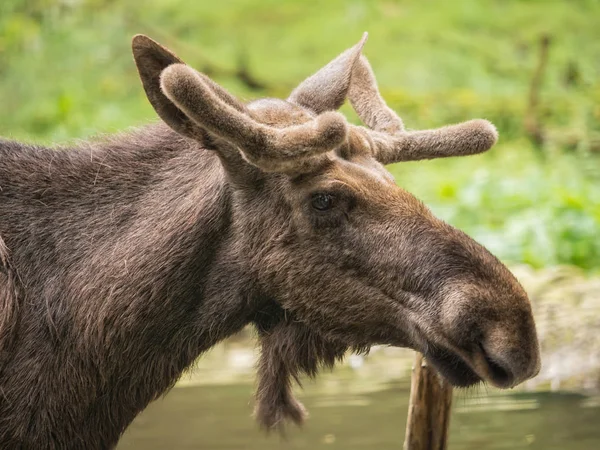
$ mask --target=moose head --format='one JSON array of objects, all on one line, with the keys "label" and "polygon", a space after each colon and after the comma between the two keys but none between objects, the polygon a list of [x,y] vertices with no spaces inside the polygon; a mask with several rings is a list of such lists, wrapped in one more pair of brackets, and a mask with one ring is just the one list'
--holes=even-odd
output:
[{"label": "moose head", "polygon": [[[361,52],[367,36],[300,84],[286,100],[263,99],[244,104],[206,76],[193,70],[168,50],[143,35],[133,38],[134,55],[147,97],[164,122],[194,145],[216,152],[232,195],[231,216],[236,258],[260,292],[263,308],[255,321],[265,341],[278,341],[265,350],[264,375],[287,387],[286,370],[296,377],[296,372],[289,367],[299,363],[308,374],[316,372],[315,363],[290,361],[312,351],[316,359],[329,365],[348,348],[363,349],[376,343],[411,348],[421,352],[455,386],[468,386],[484,381],[501,388],[510,388],[538,373],[540,360],[535,326],[527,294],[509,270],[489,251],[462,232],[435,217],[423,203],[398,185],[383,165],[397,162],[477,154],[492,148],[498,138],[495,127],[486,120],[473,120],[432,130],[409,131],[381,97],[371,67]],[[348,98],[365,126],[352,125],[337,111]],[[293,400],[263,388],[263,395],[284,404]],[[279,420],[277,413],[263,411],[263,421],[270,425]],[[281,415],[298,420],[298,406]]]}]

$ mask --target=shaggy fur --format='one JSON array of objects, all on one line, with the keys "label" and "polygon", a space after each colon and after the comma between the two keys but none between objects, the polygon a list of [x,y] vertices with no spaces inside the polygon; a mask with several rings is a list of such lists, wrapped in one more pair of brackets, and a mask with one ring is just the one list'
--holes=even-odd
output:
[{"label": "shaggy fur", "polygon": [[[488,149],[495,140],[495,130],[485,121],[476,121],[431,131],[407,132],[379,95],[370,66],[359,54],[365,39],[298,87],[289,101],[266,99],[245,105],[203,75],[187,67],[175,55],[144,36],[133,39],[134,55],[145,91],[164,122],[102,141],[52,149],[0,140],[0,449],[112,449],[127,426],[150,402],[167,391],[200,354],[249,323],[257,327],[261,349],[255,415],[266,429],[281,427],[286,420],[301,424],[305,409],[293,398],[291,387],[303,374],[314,377],[321,366],[330,367],[349,349],[366,352],[372,344],[404,346],[420,350],[454,385],[466,386],[484,380],[500,387],[512,387],[540,370],[536,332],[527,295],[506,267],[471,238],[434,217],[413,195],[398,187],[380,162],[469,154]],[[370,128],[348,125],[335,111],[347,94]]]}]

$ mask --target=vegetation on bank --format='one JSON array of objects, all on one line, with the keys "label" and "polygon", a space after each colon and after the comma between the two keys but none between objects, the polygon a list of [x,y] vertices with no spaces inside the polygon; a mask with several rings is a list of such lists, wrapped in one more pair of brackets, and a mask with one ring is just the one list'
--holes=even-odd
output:
[{"label": "vegetation on bank", "polygon": [[[600,266],[600,38],[596,18],[600,16],[599,0],[480,0],[328,1],[230,0],[221,2],[94,0],[3,0],[0,7],[0,135],[37,142],[61,141],[114,131],[155,120],[155,115],[145,99],[130,55],[129,40],[134,33],[146,33],[174,49],[190,64],[207,73],[245,100],[263,96],[285,97],[295,84],[369,31],[371,37],[364,51],[374,67],[385,97],[410,128],[424,128],[485,116],[498,126],[502,139],[491,153],[475,157],[394,165],[391,169],[399,184],[423,199],[438,214],[478,239],[505,260],[540,266],[570,263],[594,271]],[[349,107],[343,109],[356,121]]]}]

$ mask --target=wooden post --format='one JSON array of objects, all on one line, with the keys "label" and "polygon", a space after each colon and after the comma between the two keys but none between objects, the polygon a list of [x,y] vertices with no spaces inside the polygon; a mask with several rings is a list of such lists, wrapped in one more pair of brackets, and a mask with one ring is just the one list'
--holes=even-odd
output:
[{"label": "wooden post", "polygon": [[412,372],[410,400],[404,446],[404,450],[447,450],[448,432],[452,399],[452,386],[440,376],[432,367],[428,366],[422,354],[417,352]]}]

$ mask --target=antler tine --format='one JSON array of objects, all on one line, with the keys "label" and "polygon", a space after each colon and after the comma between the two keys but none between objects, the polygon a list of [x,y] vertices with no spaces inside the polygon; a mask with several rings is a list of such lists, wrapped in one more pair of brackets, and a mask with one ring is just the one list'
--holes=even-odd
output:
[{"label": "antler tine", "polygon": [[248,161],[266,171],[288,171],[315,155],[329,151],[341,144],[347,135],[346,121],[342,115],[336,112],[326,112],[305,124],[280,129],[258,123],[246,114],[232,107],[222,95],[217,95],[202,76],[184,64],[172,64],[161,73],[161,87],[165,95],[182,111],[189,117],[207,130],[239,147]]},{"label": "antler tine", "polygon": [[455,156],[462,156],[480,153],[489,149],[496,143],[498,136],[496,129],[490,122],[482,119],[473,120],[432,130],[411,131],[405,132],[401,118],[388,107],[379,92],[373,72],[366,58],[362,55],[354,66],[348,96],[353,107],[363,122],[371,129],[369,133],[374,145],[373,151],[375,158],[385,165],[396,162]]},{"label": "antler tine", "polygon": [[370,133],[374,143],[374,151],[376,159],[384,164],[390,164],[396,162],[429,159],[456,156],[465,156],[480,153],[489,149],[496,143],[498,136],[497,130],[492,123],[482,119],[475,119],[455,125],[451,125],[436,129],[405,132],[403,131],[392,135],[374,132]]},{"label": "antler tine", "polygon": [[237,110],[242,113],[247,114],[247,110],[245,106],[232,95],[211,79],[206,75],[200,72],[196,72],[197,75],[201,77],[204,83],[206,83],[219,98],[221,100]]},{"label": "antler tine", "polygon": [[389,108],[384,100],[380,95],[376,80],[370,65],[366,58],[362,54],[354,66],[348,96],[351,104],[362,121],[371,129],[391,134],[394,134],[404,129],[402,120],[394,111]]},{"label": "antler tine", "polygon": [[[136,35],[132,40],[132,46],[133,54],[144,89],[150,102],[165,123],[185,136],[196,138],[204,136],[204,132],[188,118],[183,117],[180,111],[164,94],[160,88],[160,75],[164,69],[173,64],[184,64],[184,62],[171,51],[145,35]],[[245,106],[235,98],[203,74],[198,74],[213,90],[220,99],[241,112],[246,112]]]},{"label": "antler tine", "polygon": [[357,62],[363,47],[367,40],[369,34],[365,32],[359,42],[354,46],[343,52],[325,66],[306,79],[297,87],[292,92],[287,100],[291,103],[293,103],[309,109],[318,114],[330,110],[336,110],[340,108],[344,102],[347,96],[353,74],[353,67]]}]

